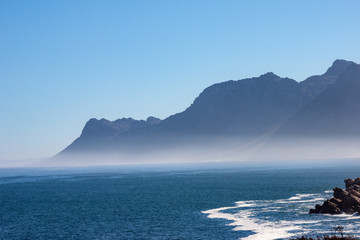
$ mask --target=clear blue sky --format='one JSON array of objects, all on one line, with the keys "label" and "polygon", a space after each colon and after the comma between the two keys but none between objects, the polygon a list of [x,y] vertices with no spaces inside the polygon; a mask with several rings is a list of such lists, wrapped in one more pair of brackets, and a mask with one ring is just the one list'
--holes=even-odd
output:
[{"label": "clear blue sky", "polygon": [[356,0],[260,1],[255,0],[241,1],[203,1],[199,0],[163,1],[96,1],[0,0],[0,159],[43,157],[54,155],[80,135],[82,128],[88,119],[93,117],[113,120],[124,117],[143,119],[151,115],[162,118],[184,110],[204,88],[214,83],[234,79],[257,76],[269,71],[300,81],[311,75],[321,74],[338,58],[360,62],[360,1]]}]

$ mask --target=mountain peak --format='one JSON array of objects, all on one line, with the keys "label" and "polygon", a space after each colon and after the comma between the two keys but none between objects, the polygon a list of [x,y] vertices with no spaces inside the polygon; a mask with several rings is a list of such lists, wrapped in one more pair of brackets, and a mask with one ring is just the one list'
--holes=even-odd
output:
[{"label": "mountain peak", "polygon": [[272,72],[268,72],[264,74],[259,77],[264,77],[271,78],[269,77],[274,78],[280,78],[280,77]]},{"label": "mountain peak", "polygon": [[153,124],[157,124],[161,122],[161,119],[151,116],[149,116],[146,120],[146,122],[152,125]]},{"label": "mountain peak", "polygon": [[326,72],[324,75],[329,76],[338,76],[347,69],[350,65],[355,64],[354,62],[341,59],[338,59],[334,61],[332,65]]}]

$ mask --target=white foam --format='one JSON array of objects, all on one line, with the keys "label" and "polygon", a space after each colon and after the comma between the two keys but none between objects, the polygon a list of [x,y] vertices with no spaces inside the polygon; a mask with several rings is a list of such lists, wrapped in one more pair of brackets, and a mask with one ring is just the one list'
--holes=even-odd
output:
[{"label": "white foam", "polygon": [[300,220],[296,221],[293,221],[293,224],[297,225],[312,224],[317,224],[321,222],[320,220]]},{"label": "white foam", "polygon": [[234,207],[225,207],[214,209],[209,210],[205,211],[201,211],[203,212],[201,213],[208,214],[208,218],[215,218],[226,219],[231,221],[235,221],[237,218],[236,219],[235,215],[228,213],[224,213],[220,211],[222,211],[230,209],[239,208],[236,206]]},{"label": "white foam", "polygon": [[326,199],[324,198],[314,198],[312,199],[306,200],[292,201],[292,203],[307,203],[320,201],[324,201]]},{"label": "white foam", "polygon": [[296,226],[289,222],[285,221],[272,222],[268,221],[263,221],[256,219],[251,218],[250,215],[235,222],[230,225],[239,225],[233,230],[249,230],[255,233],[255,234],[243,238],[241,239],[248,240],[261,240],[266,239],[273,240],[281,238],[289,238],[294,235],[288,231],[301,230],[301,226]]},{"label": "white foam", "polygon": [[282,221],[272,222],[258,219],[254,218],[251,210],[239,210],[236,214],[224,213],[222,211],[231,209],[240,208],[244,208],[256,205],[255,203],[242,202],[237,202],[237,207],[223,207],[215,209],[205,211],[201,212],[207,214],[209,218],[216,218],[225,219],[231,221],[230,226],[235,226],[234,231],[251,231],[255,233],[249,236],[241,239],[248,240],[262,240],[264,239],[273,240],[281,238],[288,238],[294,235],[288,231],[299,230],[302,228],[300,226],[296,226],[290,222],[286,221]]},{"label": "white foam", "polygon": [[293,196],[295,197],[291,197],[287,200],[293,201],[291,200],[299,200],[302,198],[298,196]]},{"label": "white foam", "polygon": [[[305,235],[309,233],[322,233],[320,232],[328,233],[320,227],[324,225],[327,226],[335,222],[342,221],[354,221],[358,223],[360,216],[359,214],[349,215],[344,214],[336,215],[331,215],[323,214],[313,219],[314,215],[309,215],[308,212],[304,212],[304,210],[308,211],[309,207],[313,205],[314,202],[323,201],[326,197],[322,194],[296,194],[296,195],[287,199],[269,200],[239,201],[235,203],[235,206],[217,208],[201,212],[207,214],[209,218],[216,218],[225,219],[230,221],[229,226],[233,226],[235,231],[250,231],[254,233],[241,239],[245,240],[261,240],[265,239],[269,240],[282,239],[288,239],[297,235]],[[303,215],[302,219],[291,221],[280,220],[273,219],[275,213],[270,213],[268,218],[266,213],[273,212],[294,212],[295,210],[297,214]],[[351,234],[357,234],[358,229],[352,229]],[[235,209],[230,213],[223,212],[231,209]]]},{"label": "white foam", "polygon": [[300,200],[306,198],[307,198],[318,195],[319,194],[296,194],[295,196],[291,197],[288,199],[286,199],[291,201],[295,200]]},{"label": "white foam", "polygon": [[330,215],[329,213],[329,216],[336,218],[342,218],[348,220],[360,219],[360,215],[356,214],[351,215],[343,213],[342,214]]},{"label": "white foam", "polygon": [[237,207],[243,208],[248,207],[252,207],[256,205],[254,201],[240,201],[236,202]]}]

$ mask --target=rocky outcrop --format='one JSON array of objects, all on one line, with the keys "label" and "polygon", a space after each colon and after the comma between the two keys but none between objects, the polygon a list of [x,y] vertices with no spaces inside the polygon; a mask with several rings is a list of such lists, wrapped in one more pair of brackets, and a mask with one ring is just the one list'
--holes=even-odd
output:
[{"label": "rocky outcrop", "polygon": [[322,205],[317,204],[314,209],[310,209],[310,213],[322,213],[333,214],[348,213],[346,214],[360,213],[360,178],[352,179],[348,179],[344,180],[346,188],[345,190],[337,187],[333,189],[334,193],[333,194],[334,197],[330,199],[325,201]]}]

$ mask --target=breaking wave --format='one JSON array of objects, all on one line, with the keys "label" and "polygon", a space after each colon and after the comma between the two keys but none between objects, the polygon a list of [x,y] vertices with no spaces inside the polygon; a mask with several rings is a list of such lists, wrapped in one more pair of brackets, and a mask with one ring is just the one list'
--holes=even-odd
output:
[{"label": "breaking wave", "polygon": [[261,240],[266,239],[270,240],[281,239],[288,239],[292,237],[307,235],[310,236],[328,234],[336,234],[334,228],[340,225],[344,227],[344,233],[356,236],[360,236],[360,216],[355,214],[351,215],[342,214],[338,215],[318,214],[308,214],[309,209],[314,207],[316,203],[321,203],[326,199],[331,198],[331,191],[325,191],[324,193],[314,194],[297,194],[287,199],[271,200],[237,201],[234,206],[224,207],[203,211],[202,213],[207,214],[210,219],[225,219],[230,221],[229,226],[232,226],[234,231],[243,231],[244,235],[241,239],[246,240]]}]

